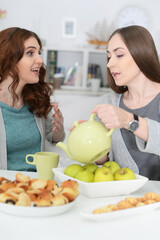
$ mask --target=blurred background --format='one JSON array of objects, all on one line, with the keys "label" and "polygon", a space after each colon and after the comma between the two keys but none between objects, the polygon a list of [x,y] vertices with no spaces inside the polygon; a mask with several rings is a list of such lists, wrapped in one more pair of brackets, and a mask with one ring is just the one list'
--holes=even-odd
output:
[{"label": "blurred background", "polygon": [[[29,0],[25,1],[19,0],[0,0],[0,11],[7,11],[5,18],[0,17],[0,30],[12,26],[18,26],[30,29],[36,31],[44,40],[46,45],[51,45],[82,46],[86,45],[86,41],[87,37],[86,33],[91,30],[98,21],[102,22],[105,18],[107,24],[112,32],[112,25],[117,25],[117,19],[121,11],[125,8],[129,6],[138,6],[140,9],[141,7],[148,17],[148,28],[153,35],[157,45],[157,46],[160,51],[160,16],[159,12],[160,8],[160,0],[111,0],[113,1],[105,0],[80,0],[82,1],[74,0]],[[62,33],[63,21],[63,20],[67,19],[71,19],[75,20],[76,24],[76,33],[74,38],[64,38]]]},{"label": "blurred background", "polygon": [[[93,78],[99,78],[101,81],[101,87],[107,87],[106,70],[106,46],[108,37],[115,28],[127,25],[137,24],[145,26],[151,33],[155,41],[158,52],[160,52],[160,16],[159,12],[160,8],[160,0],[111,0],[80,0],[29,0],[25,1],[19,0],[0,0],[0,30],[2,30],[9,27],[16,26],[35,31],[39,35],[42,40],[45,51],[43,57],[45,62],[48,67],[48,81],[54,81],[53,77],[55,73],[62,73],[63,80],[62,85],[68,85],[85,89],[86,87],[90,87],[88,79]],[[79,71],[78,81],[76,78],[71,79],[71,72],[76,71]],[[97,75],[93,75],[90,70],[98,71]]]}]

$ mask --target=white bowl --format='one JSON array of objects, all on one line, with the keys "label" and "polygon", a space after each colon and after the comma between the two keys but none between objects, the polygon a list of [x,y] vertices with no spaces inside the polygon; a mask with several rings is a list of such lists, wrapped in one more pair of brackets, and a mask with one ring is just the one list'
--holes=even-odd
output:
[{"label": "white bowl", "polygon": [[18,206],[4,203],[0,203],[0,211],[4,212],[5,213],[17,216],[28,217],[47,217],[61,214],[68,211],[75,205],[76,201],[77,200],[75,200],[71,202],[63,205],[57,206],[38,207],[34,207]]},{"label": "white bowl", "polygon": [[52,169],[55,175],[56,179],[62,182],[67,180],[69,179],[76,180],[79,184],[79,192],[82,194],[87,196],[88,197],[96,198],[97,197],[120,196],[118,195],[127,195],[141,188],[148,180],[149,179],[145,177],[140,175],[134,174],[136,175],[136,179],[130,180],[113,181],[105,182],[95,182],[87,183],[68,176],[64,174],[64,169],[66,168],[55,168],[53,169]]}]

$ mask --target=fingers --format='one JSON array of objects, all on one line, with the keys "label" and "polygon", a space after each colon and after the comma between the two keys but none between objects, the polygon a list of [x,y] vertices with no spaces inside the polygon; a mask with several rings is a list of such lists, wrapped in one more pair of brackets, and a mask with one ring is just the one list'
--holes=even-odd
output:
[{"label": "fingers", "polygon": [[98,105],[93,109],[92,113],[96,113],[99,119],[101,119],[105,124],[105,119],[109,117],[107,116],[110,115],[110,108],[109,110],[110,106],[111,105],[105,104],[100,104],[102,105]]},{"label": "fingers", "polygon": [[53,107],[54,111],[54,114],[53,112],[52,116],[55,121],[59,121],[59,119],[62,120],[63,123],[64,118],[63,120],[63,116],[59,108],[57,103],[55,103]]},{"label": "fingers", "polygon": [[87,121],[88,120],[79,120],[78,123],[80,124]]},{"label": "fingers", "polygon": [[57,132],[63,127],[61,125],[57,124],[55,124],[52,130],[53,132]]},{"label": "fingers", "polygon": [[58,103],[54,103],[53,107],[55,112],[59,110]]},{"label": "fingers", "polygon": [[58,128],[63,127],[63,118],[60,118],[56,115],[55,114],[53,121],[52,122],[54,130],[55,129],[60,129]]},{"label": "fingers", "polygon": [[61,130],[63,127],[63,123],[64,119],[62,114],[58,107],[58,105],[56,102],[53,107],[54,108],[54,112],[56,112],[52,114],[53,122],[52,120],[53,127],[52,131],[55,132]]},{"label": "fingers", "polygon": [[99,104],[101,105],[96,105],[94,109],[93,108],[92,113],[94,113],[98,114],[105,111],[105,112],[111,109],[109,108],[112,108],[112,105],[108,104]]},{"label": "fingers", "polygon": [[73,127],[69,128],[69,131],[72,132],[72,130],[76,127]]},{"label": "fingers", "polygon": [[96,105],[94,109],[93,108],[92,113],[97,113],[97,110],[102,106],[100,105]]},{"label": "fingers", "polygon": [[118,109],[114,106],[110,104],[100,104],[102,105],[98,105],[93,109],[92,113],[96,113],[99,119],[103,122],[106,127],[106,128],[110,129],[111,128],[115,128],[119,127],[120,123],[119,122],[119,118],[118,113],[119,113]]},{"label": "fingers", "polygon": [[60,122],[58,123],[63,124],[64,119],[62,113],[59,111],[55,112],[53,115],[52,113],[53,120],[56,122]]},{"label": "fingers", "polygon": [[57,132],[63,130],[63,122],[58,122],[52,121],[53,127],[52,131],[55,132]]}]

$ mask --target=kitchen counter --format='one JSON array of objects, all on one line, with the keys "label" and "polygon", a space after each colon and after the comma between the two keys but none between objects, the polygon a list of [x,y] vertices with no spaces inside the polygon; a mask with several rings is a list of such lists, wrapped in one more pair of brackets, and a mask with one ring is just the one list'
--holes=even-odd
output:
[{"label": "kitchen counter", "polygon": [[[108,221],[100,222],[93,221],[85,219],[81,215],[81,211],[86,208],[93,206],[98,203],[101,205],[104,201],[117,199],[117,203],[120,199],[124,199],[126,196],[113,197],[103,198],[88,198],[80,194],[76,200],[76,204],[67,212],[56,216],[44,217],[21,217],[8,214],[4,213],[0,211],[0,240],[9,240],[13,239],[18,240],[24,240],[28,239],[35,240],[47,240],[51,239],[62,240],[109,240],[127,240],[125,239],[133,240],[141,240],[143,239],[148,240],[155,239],[159,239],[160,231],[159,223],[160,217],[160,209],[153,210],[133,216],[129,216]],[[130,195],[133,196],[143,196],[147,192],[153,192],[160,193],[160,181],[148,181],[142,188]],[[10,179],[15,179],[16,172],[10,171],[0,170],[0,176],[6,177]],[[38,176],[36,173],[23,173],[33,178]]]},{"label": "kitchen counter", "polygon": [[61,88],[60,89],[56,89],[55,92],[56,95],[75,95],[90,96],[103,96],[105,94],[110,92],[110,89],[108,88],[100,88],[99,91],[96,92],[91,90],[90,88],[77,88],[73,86],[74,87],[70,86],[69,87],[65,86],[61,86]]}]

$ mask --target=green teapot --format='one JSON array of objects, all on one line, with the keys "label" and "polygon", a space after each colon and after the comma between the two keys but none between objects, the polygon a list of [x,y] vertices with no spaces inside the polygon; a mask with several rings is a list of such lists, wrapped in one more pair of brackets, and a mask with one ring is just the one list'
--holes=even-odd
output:
[{"label": "green teapot", "polygon": [[73,125],[75,127],[71,132],[67,140],[67,144],[60,142],[57,143],[56,146],[59,147],[64,150],[64,151],[69,157],[69,158],[78,162],[86,164],[93,163],[100,159],[108,153],[111,146],[111,136],[113,132],[114,128],[109,130],[100,122],[95,120],[95,115],[97,114],[92,114],[89,120],[79,124],[76,120]]}]

